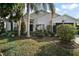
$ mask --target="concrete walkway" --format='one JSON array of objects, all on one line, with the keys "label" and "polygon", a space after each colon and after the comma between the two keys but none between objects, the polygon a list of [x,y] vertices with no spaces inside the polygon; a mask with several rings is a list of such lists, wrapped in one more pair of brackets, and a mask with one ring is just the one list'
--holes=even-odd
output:
[{"label": "concrete walkway", "polygon": [[76,35],[75,40],[75,42],[79,44],[79,35]]}]

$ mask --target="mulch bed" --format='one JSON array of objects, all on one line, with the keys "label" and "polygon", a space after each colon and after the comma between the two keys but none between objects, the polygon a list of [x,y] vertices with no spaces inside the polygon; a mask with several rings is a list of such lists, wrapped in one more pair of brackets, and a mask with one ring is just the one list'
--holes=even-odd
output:
[{"label": "mulch bed", "polygon": [[32,37],[31,39],[35,40],[39,42],[44,41],[48,41],[46,42],[51,41],[58,40],[58,38],[56,37]]},{"label": "mulch bed", "polygon": [[58,47],[69,49],[75,49],[79,48],[79,44],[77,44],[77,43],[73,41],[74,42],[68,43],[70,44],[65,44],[58,42],[57,42],[54,44]]},{"label": "mulch bed", "polygon": [[65,43],[66,44],[61,43],[59,39],[57,38],[59,37],[28,37],[30,38],[24,37],[18,37],[16,38],[21,40],[22,38],[22,40],[25,39],[32,39],[37,41],[40,42],[46,41],[44,42],[48,41],[46,42],[50,42],[54,44],[55,44],[55,46],[63,48],[71,49],[75,49],[79,48],[79,44],[77,44],[77,43],[73,41],[70,43],[69,44]]}]

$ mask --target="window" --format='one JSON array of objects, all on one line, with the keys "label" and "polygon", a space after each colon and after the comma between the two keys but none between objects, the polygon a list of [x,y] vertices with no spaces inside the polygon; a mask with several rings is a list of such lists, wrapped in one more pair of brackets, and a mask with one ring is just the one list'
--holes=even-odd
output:
[{"label": "window", "polygon": [[44,24],[37,24],[36,26],[36,30],[44,30],[45,28],[44,29]]},{"label": "window", "polygon": [[30,19],[30,24],[33,24],[34,20],[35,19]]}]

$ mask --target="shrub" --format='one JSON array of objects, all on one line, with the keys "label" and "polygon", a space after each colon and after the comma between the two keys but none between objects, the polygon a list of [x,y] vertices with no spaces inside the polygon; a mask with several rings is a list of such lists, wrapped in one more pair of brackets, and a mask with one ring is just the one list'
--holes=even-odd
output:
[{"label": "shrub", "polygon": [[54,33],[50,31],[45,30],[41,31],[43,30],[38,30],[34,32],[31,32],[31,35],[33,36],[42,37],[46,37],[44,36],[50,37],[54,36]]},{"label": "shrub", "polygon": [[77,30],[77,34],[79,34],[79,30]]},{"label": "shrub", "polygon": [[41,55],[39,56],[74,56],[72,55],[77,56],[75,55],[79,56],[79,49],[70,49],[62,47],[51,42],[47,42],[43,41],[42,42],[38,42],[35,40],[30,39],[22,40],[18,40],[10,42],[7,42],[6,38],[5,40],[0,40],[0,52],[4,53],[3,54],[3,55],[8,56],[35,56],[33,55],[37,56]]},{"label": "shrub", "polygon": [[51,25],[47,25],[46,29],[47,27],[47,31],[51,31],[52,27]]},{"label": "shrub", "polygon": [[72,39],[76,38],[75,37],[74,34],[75,36],[76,31],[75,27],[71,25],[66,24],[62,24],[62,25],[57,26],[57,35],[59,36],[62,43],[68,43],[72,41]]},{"label": "shrub", "polygon": [[46,29],[47,28],[46,30],[48,34],[48,36],[54,36],[54,33],[52,31],[52,26],[51,25],[47,25]]},{"label": "shrub", "polygon": [[39,46],[37,41],[29,39],[25,40],[17,40],[15,43],[14,41],[13,48],[10,49],[4,52],[4,55],[9,56],[32,56],[36,54],[38,50]]},{"label": "shrub", "polygon": [[44,32],[45,36],[52,37],[54,36],[54,33],[50,31],[45,30]]},{"label": "shrub", "polygon": [[34,36],[41,37],[42,37],[46,36],[45,35],[43,31],[41,30],[37,30],[31,34]]},{"label": "shrub", "polygon": [[5,36],[8,38],[17,36],[17,31],[9,31],[5,33]]},{"label": "shrub", "polygon": [[47,44],[41,46],[40,49],[40,51],[36,54],[39,56],[69,56],[73,55],[73,54],[72,50],[67,49],[59,47],[51,43],[47,43]]}]

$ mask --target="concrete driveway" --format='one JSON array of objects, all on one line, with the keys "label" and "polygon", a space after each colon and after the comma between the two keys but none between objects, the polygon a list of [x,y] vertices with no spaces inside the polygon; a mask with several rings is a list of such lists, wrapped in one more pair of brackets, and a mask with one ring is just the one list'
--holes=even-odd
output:
[{"label": "concrete driveway", "polygon": [[79,35],[76,35],[75,38],[75,42],[79,44]]}]

